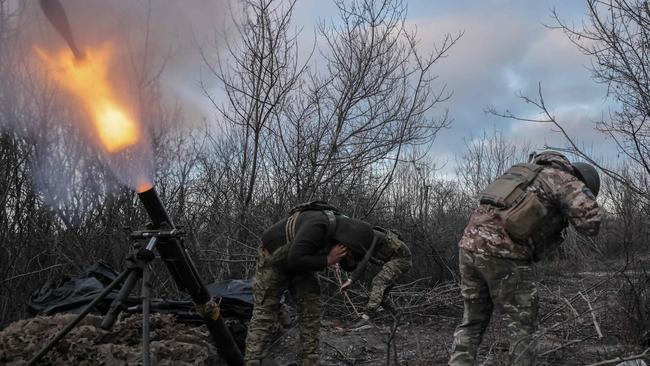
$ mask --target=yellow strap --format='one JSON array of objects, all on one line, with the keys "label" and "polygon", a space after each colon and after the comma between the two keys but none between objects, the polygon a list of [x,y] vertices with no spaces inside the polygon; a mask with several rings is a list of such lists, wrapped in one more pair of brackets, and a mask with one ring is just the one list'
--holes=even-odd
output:
[{"label": "yellow strap", "polygon": [[196,312],[202,317],[206,319],[218,320],[220,316],[220,308],[212,297],[210,300],[203,304],[196,304],[195,307]]},{"label": "yellow strap", "polygon": [[300,213],[300,211],[298,211],[293,214],[289,217],[285,226],[285,236],[288,242],[292,241],[295,237],[296,231],[296,225],[298,217]]}]

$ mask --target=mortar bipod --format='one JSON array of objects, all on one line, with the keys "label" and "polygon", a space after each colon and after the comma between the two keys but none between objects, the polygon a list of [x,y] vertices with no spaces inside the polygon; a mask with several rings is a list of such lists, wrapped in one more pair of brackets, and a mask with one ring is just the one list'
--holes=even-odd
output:
[{"label": "mortar bipod", "polygon": [[124,284],[109,309],[102,322],[102,328],[110,330],[119,314],[124,308],[124,304],[128,296],[139,279],[143,278],[142,289],[143,341],[142,345],[143,361],[143,366],[150,366],[150,306],[151,272],[149,268],[150,263],[155,259],[154,249],[158,241],[158,235],[148,235],[149,241],[145,247],[130,255],[127,259],[129,263],[126,269],[122,272],[91,302],[67,325],[48,342],[26,365],[30,366],[34,365],[40,360],[81,321],[87,316],[98,303],[104,299],[124,280]]}]

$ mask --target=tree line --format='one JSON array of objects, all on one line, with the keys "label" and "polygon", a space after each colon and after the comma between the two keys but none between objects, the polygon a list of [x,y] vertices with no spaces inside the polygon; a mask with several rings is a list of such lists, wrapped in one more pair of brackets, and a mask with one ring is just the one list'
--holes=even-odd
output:
[{"label": "tree line", "polygon": [[[429,277],[431,282],[453,280],[457,274],[456,245],[481,189],[515,162],[526,161],[531,144],[509,140],[497,128],[466,138],[464,151],[456,156],[456,175],[442,176],[430,148],[439,132],[453,124],[447,110],[452,92],[436,78],[435,64],[451,53],[463,34],[445,34],[430,53],[423,52],[416,33],[406,25],[406,4],[401,0],[337,1],[338,19],[318,23],[315,43],[307,55],[299,49],[299,36],[292,23],[295,1],[253,0],[242,2],[243,10],[234,14],[235,36],[199,51],[211,77],[222,87],[215,95],[206,79],[201,87],[216,116],[193,129],[179,127],[188,115],[180,108],[169,108],[162,99],[160,75],[165,72],[165,58],[129,51],[143,61],[129,70],[142,121],[148,127],[154,148],[155,184],[171,216],[190,231],[186,244],[206,281],[252,277],[259,236],[267,226],[283,217],[294,204],[316,199],[327,200],[351,216],[398,230],[415,253],[411,279]],[[120,269],[130,249],[127,228],[139,228],[148,221],[133,191],[121,185],[95,150],[82,138],[76,126],[83,125],[85,115],[48,80],[47,73],[33,56],[28,58],[30,34],[21,31],[31,6],[0,1],[0,252],[0,327],[23,316],[30,293],[48,279],[80,271],[88,264],[100,259]],[[613,137],[628,158],[621,163],[600,162],[583,151],[567,136],[568,153],[597,164],[605,171],[601,200],[609,212],[601,234],[591,242],[571,234],[558,258],[598,259],[634,256],[648,251],[648,195],[647,87],[645,69],[648,59],[634,44],[646,44],[646,6],[639,2],[588,0],[592,23],[577,31],[557,22],[570,38],[587,31],[593,41],[581,46],[580,38],[571,38],[595,59],[595,81],[611,83],[611,95],[624,106],[598,126]],[[600,20],[601,6],[615,4],[620,16]],[[561,127],[540,96],[532,99],[552,122]],[[170,283],[164,268],[160,265],[156,282]],[[174,289],[157,285],[161,296],[176,296]],[[617,28],[601,22],[612,21]]]}]

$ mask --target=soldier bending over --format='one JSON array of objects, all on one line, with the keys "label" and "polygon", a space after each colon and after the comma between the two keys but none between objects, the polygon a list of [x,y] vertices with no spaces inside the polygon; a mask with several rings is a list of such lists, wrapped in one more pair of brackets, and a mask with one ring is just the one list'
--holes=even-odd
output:
[{"label": "soldier bending over", "polygon": [[411,253],[409,249],[396,232],[377,227],[373,228],[374,238],[370,248],[358,245],[348,247],[350,253],[345,257],[363,258],[358,265],[354,259],[350,262],[346,260],[341,262],[342,269],[353,272],[350,277],[340,288],[341,292],[345,291],[362,276],[366,269],[368,262],[381,266],[380,270],[373,278],[365,313],[361,315],[361,320],[355,327],[368,323],[375,315],[380,305],[383,305],[385,309],[394,313],[397,311],[387,297],[390,290],[395,284],[396,279],[411,269],[412,265]]},{"label": "soldier bending over", "polygon": [[511,343],[509,353],[512,365],[533,365],[535,353],[533,334],[536,328],[538,301],[531,264],[559,246],[563,240],[563,231],[570,223],[581,234],[592,236],[598,233],[603,213],[596,200],[599,188],[599,175],[591,165],[584,163],[571,163],[560,153],[548,151],[531,157],[531,164],[517,164],[488,186],[481,196],[481,203],[472,215],[459,243],[459,262],[461,277],[461,291],[464,301],[464,313],[462,322],[455,331],[451,358],[448,365],[475,365],[478,348],[495,306],[500,310],[507,322]]},{"label": "soldier bending over", "polygon": [[346,246],[358,243],[368,245],[372,242],[373,234],[371,226],[363,221],[352,219],[337,213],[335,209],[321,202],[317,202],[299,206],[290,212],[290,216],[273,225],[263,233],[256,264],[256,272],[253,284],[254,298],[253,314],[248,328],[245,357],[247,366],[259,365],[268,354],[270,345],[274,335],[280,310],[280,298],[284,290],[288,289],[297,306],[300,346],[300,354],[303,366],[318,365],[319,358],[320,302],[320,287],[316,272],[324,270],[328,266],[338,263],[347,253]]}]

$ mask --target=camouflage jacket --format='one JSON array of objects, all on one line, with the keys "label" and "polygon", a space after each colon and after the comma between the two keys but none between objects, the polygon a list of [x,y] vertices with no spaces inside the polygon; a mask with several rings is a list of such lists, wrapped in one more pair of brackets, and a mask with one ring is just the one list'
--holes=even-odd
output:
[{"label": "camouflage jacket", "polygon": [[340,262],[341,268],[347,272],[351,272],[350,278],[354,283],[363,275],[369,263],[381,266],[390,261],[395,257],[411,257],[411,252],[407,245],[395,234],[390,238],[385,232],[374,229],[373,233],[376,243],[373,249],[371,245],[358,242],[351,245],[347,245],[352,258],[351,260],[345,259]]},{"label": "camouflage jacket", "polygon": [[482,204],[473,212],[460,240],[459,247],[469,251],[500,257],[519,259],[537,260],[558,247],[564,239],[564,231],[570,222],[579,233],[592,237],[598,233],[603,214],[592,192],[576,177],[572,174],[573,169],[569,161],[562,155],[555,153],[543,153],[535,159],[535,163],[545,166],[527,189],[535,193],[540,201],[547,208],[547,214],[543,226],[539,229],[525,242],[516,242],[509,237],[504,224],[495,207],[487,204]]}]

